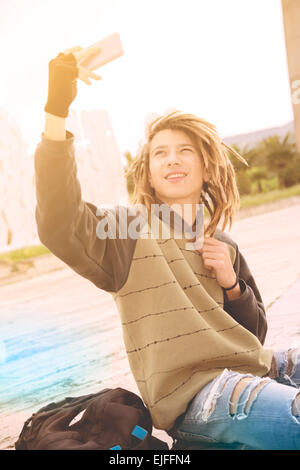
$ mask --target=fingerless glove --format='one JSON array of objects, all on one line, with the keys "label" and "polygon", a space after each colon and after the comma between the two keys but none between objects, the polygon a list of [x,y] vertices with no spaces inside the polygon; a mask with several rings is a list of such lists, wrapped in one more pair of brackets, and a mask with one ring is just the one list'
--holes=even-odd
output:
[{"label": "fingerless glove", "polygon": [[69,107],[76,97],[77,93],[77,80],[79,71],[75,57],[72,53],[68,54],[59,53],[57,57],[53,59],[49,62],[48,95],[47,102],[45,106],[44,111],[53,115],[64,118],[68,117]]}]

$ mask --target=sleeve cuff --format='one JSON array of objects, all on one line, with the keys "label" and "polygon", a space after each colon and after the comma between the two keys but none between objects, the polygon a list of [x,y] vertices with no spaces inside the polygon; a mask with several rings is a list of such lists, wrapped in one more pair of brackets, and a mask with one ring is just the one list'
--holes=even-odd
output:
[{"label": "sleeve cuff", "polygon": [[241,292],[241,295],[237,298],[232,300],[228,300],[226,296],[226,291],[224,290],[225,295],[223,296],[225,297],[224,302],[226,305],[234,307],[236,306],[239,307],[243,305],[243,303],[249,299],[249,291],[247,290],[247,286],[244,280],[239,278],[239,284]]},{"label": "sleeve cuff", "polygon": [[49,139],[45,137],[44,132],[41,135],[41,140],[43,147],[50,151],[55,150],[60,150],[69,148],[74,142],[75,137],[73,133],[67,130],[66,131],[66,139],[64,140],[55,140]]}]

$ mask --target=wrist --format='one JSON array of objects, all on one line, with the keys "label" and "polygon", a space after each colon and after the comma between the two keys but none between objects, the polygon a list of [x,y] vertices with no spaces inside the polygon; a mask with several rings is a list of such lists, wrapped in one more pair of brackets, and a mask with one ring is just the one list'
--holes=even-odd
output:
[{"label": "wrist", "polygon": [[66,139],[66,118],[56,116],[46,112],[45,115],[45,120],[44,137],[48,139],[53,140],[61,141]]},{"label": "wrist", "polygon": [[226,297],[227,300],[229,301],[234,300],[240,297],[242,293],[241,290],[239,282],[233,289],[229,290],[228,291],[224,290]]},{"label": "wrist", "polygon": [[238,276],[235,272],[235,279],[227,286],[222,286],[227,300],[233,300],[241,296],[242,293],[241,290]]}]

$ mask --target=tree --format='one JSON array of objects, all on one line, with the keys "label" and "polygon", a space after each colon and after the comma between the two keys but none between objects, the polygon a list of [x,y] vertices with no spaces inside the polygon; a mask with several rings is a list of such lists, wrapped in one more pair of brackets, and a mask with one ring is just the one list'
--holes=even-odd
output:
[{"label": "tree", "polygon": [[254,167],[247,171],[252,182],[256,183],[257,187],[259,193],[263,192],[262,181],[262,180],[267,178],[267,171],[265,167],[261,166],[258,166]]},{"label": "tree", "polygon": [[282,172],[282,177],[283,183],[285,187],[289,187],[295,185],[300,182],[300,159],[299,157],[295,157],[291,162]]},{"label": "tree", "polygon": [[276,135],[264,139],[258,144],[257,149],[265,159],[266,167],[269,172],[273,174],[277,174],[279,187],[281,188],[285,187],[285,176],[287,168],[295,164],[298,156],[295,143],[292,139],[291,133],[289,131],[281,140],[280,136]]},{"label": "tree", "polygon": [[237,185],[240,195],[252,194],[251,193],[251,180],[247,171],[240,171],[236,173],[236,179]]}]

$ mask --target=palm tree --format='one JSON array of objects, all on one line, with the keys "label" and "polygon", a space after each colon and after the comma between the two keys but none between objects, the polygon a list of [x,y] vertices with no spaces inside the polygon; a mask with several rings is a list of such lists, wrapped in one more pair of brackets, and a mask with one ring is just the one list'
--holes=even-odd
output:
[{"label": "palm tree", "polygon": [[292,139],[292,135],[289,131],[281,140],[280,136],[276,135],[264,139],[257,145],[257,149],[265,159],[266,167],[269,172],[273,174],[277,174],[278,178],[278,184],[280,188],[285,187],[284,178],[284,174],[286,170],[291,164],[295,163],[298,156],[295,143]]},{"label": "palm tree", "polygon": [[265,167],[261,166],[258,166],[254,167],[247,171],[251,180],[252,181],[257,184],[257,188],[259,193],[263,192],[262,181],[263,180],[267,178],[267,171]]}]

